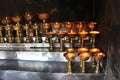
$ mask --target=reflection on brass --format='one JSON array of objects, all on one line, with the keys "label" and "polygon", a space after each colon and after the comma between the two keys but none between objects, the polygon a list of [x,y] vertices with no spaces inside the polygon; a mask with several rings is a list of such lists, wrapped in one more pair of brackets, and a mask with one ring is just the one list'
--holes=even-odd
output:
[{"label": "reflection on brass", "polygon": [[5,42],[2,32],[3,28],[2,30],[2,26],[0,26],[0,43],[4,43]]},{"label": "reflection on brass", "polygon": [[93,49],[95,46],[95,41],[96,43],[95,39],[96,35],[100,33],[99,31],[92,31],[88,32],[91,34],[91,41]]},{"label": "reflection on brass", "polygon": [[86,37],[88,33],[89,32],[83,31],[77,33],[80,35],[81,39],[80,43],[81,41],[81,47],[84,47],[84,38],[86,38]]},{"label": "reflection on brass", "polygon": [[[77,50],[79,55],[84,52],[88,52],[89,49],[87,48],[78,48]],[[82,67],[82,59],[80,57],[80,67]]]},{"label": "reflection on brass", "polygon": [[88,26],[91,30],[92,32],[93,30],[94,29],[96,24],[98,23],[95,22],[90,22],[88,25]]},{"label": "reflection on brass", "polygon": [[63,51],[63,42],[62,38],[63,38],[65,33],[60,31],[60,32],[57,33],[57,34],[60,39],[60,51]]},{"label": "reflection on brass", "polygon": [[95,67],[95,60],[93,54],[94,56],[94,53],[100,52],[100,49],[98,48],[93,48],[89,49],[89,52],[93,53],[92,54],[92,64],[91,62],[92,67]]},{"label": "reflection on brass", "polygon": [[96,59],[97,63],[95,73],[99,73],[100,71],[99,67],[100,69],[100,60],[104,58],[105,56],[105,54],[101,52],[97,53],[95,53],[94,56]]},{"label": "reflection on brass", "polygon": [[90,55],[88,52],[82,52],[84,53],[79,53],[78,55],[82,61],[81,64],[82,62],[81,72],[84,73],[86,72],[86,66],[85,61],[89,59]]},{"label": "reflection on brass", "polygon": [[41,41],[43,40],[39,37],[38,32],[39,27],[37,23],[36,23],[32,26],[35,31],[35,43],[43,42]]},{"label": "reflection on brass", "polygon": [[53,49],[52,37],[53,37],[55,33],[53,32],[48,32],[47,35],[48,38],[50,38],[50,45],[49,50],[52,51],[53,51],[54,47]]},{"label": "reflection on brass", "polygon": [[74,59],[76,55],[73,53],[65,53],[64,56],[66,59],[67,61],[68,59],[67,68],[67,72],[68,74],[72,74],[72,65],[71,64],[73,59],[74,61]]}]

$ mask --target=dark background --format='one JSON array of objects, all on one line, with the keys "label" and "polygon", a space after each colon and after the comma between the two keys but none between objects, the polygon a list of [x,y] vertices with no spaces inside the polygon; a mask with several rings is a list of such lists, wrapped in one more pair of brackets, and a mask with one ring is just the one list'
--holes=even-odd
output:
[{"label": "dark background", "polygon": [[36,15],[41,12],[48,12],[50,15],[49,19],[47,20],[52,21],[89,21],[94,20],[94,13],[93,4],[93,0],[1,0],[0,3],[0,15],[1,17],[6,16],[10,16],[19,15],[23,16],[25,12],[29,10],[31,12],[35,15]]}]

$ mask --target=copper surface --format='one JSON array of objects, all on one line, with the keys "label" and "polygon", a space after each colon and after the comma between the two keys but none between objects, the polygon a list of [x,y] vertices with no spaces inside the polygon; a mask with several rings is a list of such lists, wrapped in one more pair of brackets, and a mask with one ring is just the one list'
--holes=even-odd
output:
[{"label": "copper surface", "polygon": [[105,57],[105,54],[101,52],[97,53],[94,54],[95,58],[101,59]]},{"label": "copper surface", "polygon": [[100,49],[98,48],[92,48],[88,51],[93,53],[100,52]]},{"label": "copper surface", "polygon": [[65,51],[68,53],[73,53],[74,51],[74,49],[73,48],[69,48]]},{"label": "copper surface", "polygon": [[88,52],[84,52],[77,55],[82,59],[89,59],[90,55]]},{"label": "copper surface", "polygon": [[86,52],[90,49],[86,48],[78,48],[77,50],[79,53]]},{"label": "copper surface", "polygon": [[73,53],[65,53],[64,55],[67,60],[73,60],[75,58],[75,54]]},{"label": "copper surface", "polygon": [[101,32],[97,31],[90,31],[89,33],[93,35],[99,34]]},{"label": "copper surface", "polygon": [[39,19],[44,20],[48,19],[49,15],[48,13],[44,12],[40,13],[39,12],[38,17]]}]

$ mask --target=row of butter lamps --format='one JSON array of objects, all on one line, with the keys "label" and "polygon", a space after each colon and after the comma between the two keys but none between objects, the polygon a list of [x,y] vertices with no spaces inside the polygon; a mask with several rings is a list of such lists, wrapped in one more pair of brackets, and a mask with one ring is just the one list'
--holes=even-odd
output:
[{"label": "row of butter lamps", "polygon": [[[87,61],[90,57],[94,57],[96,60],[97,64],[94,63],[96,62],[92,62],[91,65],[93,67],[95,67],[95,73],[100,73],[100,63],[101,59],[102,59],[106,56],[105,53],[101,52],[99,48],[90,48],[92,49],[84,48],[79,48],[78,51],[78,55],[80,58],[80,63],[81,73],[85,73],[86,71],[86,59]],[[72,74],[72,65],[71,64],[73,60],[74,60],[77,55],[76,56],[73,48],[69,48],[66,50],[66,54],[65,52],[64,56],[66,59],[67,60],[68,60],[67,68],[67,72],[68,74]]]}]

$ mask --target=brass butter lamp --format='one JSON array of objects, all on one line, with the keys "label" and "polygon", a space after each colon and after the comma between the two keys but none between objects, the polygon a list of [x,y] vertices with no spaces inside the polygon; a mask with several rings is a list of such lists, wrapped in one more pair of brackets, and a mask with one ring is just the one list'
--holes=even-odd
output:
[{"label": "brass butter lamp", "polygon": [[72,61],[75,59],[76,55],[74,53],[74,49],[73,48],[69,48],[66,50],[66,54],[65,52],[64,56],[68,62],[67,63],[67,72],[68,74],[72,74]]},{"label": "brass butter lamp", "polygon": [[84,47],[84,38],[86,38],[88,33],[87,31],[82,31],[77,33],[80,35],[81,39],[80,43],[81,41],[81,47]]},{"label": "brass butter lamp", "polygon": [[12,33],[12,27],[8,24],[11,22],[10,18],[6,16],[7,17],[4,17],[1,21],[1,23],[5,25],[6,36],[7,40],[8,43],[12,43],[13,42]]},{"label": "brass butter lamp", "polygon": [[33,28],[35,31],[35,43],[39,43],[42,42],[42,39],[39,37],[38,32],[39,27],[37,23],[36,22],[33,26]]},{"label": "brass butter lamp", "polygon": [[83,53],[80,53],[77,55],[81,58],[82,62],[81,72],[84,73],[86,72],[86,62],[85,64],[86,60],[88,60],[90,56],[91,55],[87,52],[81,52]]},{"label": "brass butter lamp", "polygon": [[49,43],[49,40],[47,36],[48,28],[49,30],[50,24],[48,23],[43,23],[43,29],[45,29],[45,38],[46,36],[45,42],[48,43]]},{"label": "brass butter lamp", "polygon": [[63,51],[64,50],[63,48],[64,44],[63,46],[63,40],[62,39],[65,35],[65,33],[60,31],[57,33],[57,34],[60,39],[60,49],[58,50]]},{"label": "brass butter lamp", "polygon": [[95,59],[93,55],[95,54],[93,53],[97,53],[101,51],[100,50],[99,48],[93,48],[89,49],[89,51],[90,52],[92,56],[91,55],[92,59],[91,57],[92,60],[91,65],[93,67],[95,67]]},{"label": "brass butter lamp", "polygon": [[55,33],[50,31],[51,32],[47,32],[47,36],[50,40],[49,44],[50,44],[49,50],[52,51],[54,50],[53,42],[52,41],[52,37],[53,37]]},{"label": "brass butter lamp", "polygon": [[94,48],[95,47],[96,39],[96,35],[100,34],[100,32],[98,31],[91,31],[89,32],[91,35],[91,39],[92,47]]},{"label": "brass butter lamp", "polygon": [[104,58],[106,55],[102,52],[98,52],[100,53],[95,53],[94,56],[96,59],[97,63],[95,73],[99,73],[100,71],[100,60]]},{"label": "brass butter lamp", "polygon": [[[84,52],[88,52],[89,49],[84,47],[79,48],[77,49],[78,53],[79,54]],[[80,57],[80,67],[82,67],[82,59]]]},{"label": "brass butter lamp", "polygon": [[[71,22],[65,22],[66,33],[70,31],[73,25],[73,23]],[[68,35],[66,35],[66,42],[69,43],[70,41]]]},{"label": "brass butter lamp", "polygon": [[31,41],[29,35],[28,28],[29,30],[29,25],[27,24],[26,23],[23,27],[24,31],[25,29],[26,35],[26,40],[23,42],[27,43],[30,43]]},{"label": "brass butter lamp", "polygon": [[53,26],[55,30],[56,34],[56,38],[55,42],[58,43],[59,41],[58,35],[57,34],[59,31],[61,24],[62,23],[56,22],[52,24],[54,25]]},{"label": "brass butter lamp", "polygon": [[67,33],[70,38],[70,48],[73,48],[73,39],[77,33],[75,31],[71,30],[71,31]]},{"label": "brass butter lamp", "polygon": [[[83,22],[79,22],[78,24],[77,22],[77,26],[78,32],[82,32],[81,31],[84,26]],[[78,39],[78,43],[81,43],[81,37],[79,35]]]}]

